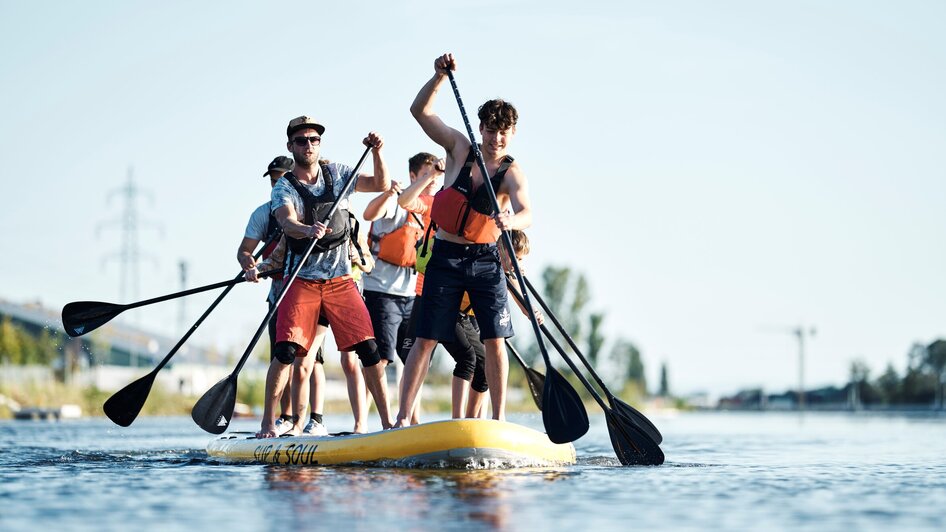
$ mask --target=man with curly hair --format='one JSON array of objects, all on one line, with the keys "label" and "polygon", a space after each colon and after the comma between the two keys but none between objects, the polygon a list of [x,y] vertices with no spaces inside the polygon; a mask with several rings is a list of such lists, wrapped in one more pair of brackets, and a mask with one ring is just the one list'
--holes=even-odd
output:
[{"label": "man with curly hair", "polygon": [[[437,343],[455,341],[456,312],[466,291],[480,327],[480,337],[485,347],[485,369],[492,407],[492,419],[504,420],[508,363],[503,340],[513,335],[505,282],[497,242],[502,230],[524,229],[530,226],[532,217],[526,178],[518,164],[507,153],[508,144],[514,137],[518,114],[513,104],[500,99],[489,100],[478,109],[481,150],[489,176],[481,176],[468,136],[446,125],[433,111],[435,94],[447,78],[447,71],[456,69],[455,57],[448,53],[435,59],[433,77],[421,88],[411,107],[411,113],[431,139],[444,148],[447,154],[444,187],[435,197],[431,217],[438,227],[431,257],[427,265],[423,289],[423,307],[416,333],[417,338],[408,355],[402,380],[396,427],[408,426],[417,395],[427,371],[430,355]],[[499,212],[495,212],[485,186],[492,186],[499,203]]]}]

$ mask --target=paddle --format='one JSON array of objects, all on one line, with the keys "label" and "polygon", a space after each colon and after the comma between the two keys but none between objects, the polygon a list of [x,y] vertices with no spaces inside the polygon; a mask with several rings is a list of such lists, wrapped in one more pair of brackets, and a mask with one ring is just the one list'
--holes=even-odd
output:
[{"label": "paddle", "polygon": [[[68,303],[62,310],[62,321],[65,330],[70,337],[78,337],[99,328],[122,312],[126,310],[166,301],[223,287],[231,287],[246,281],[242,273],[231,280],[223,281],[166,295],[129,304],[120,304],[92,301],[81,301]],[[258,277],[265,277],[278,273],[278,271],[262,272]]]},{"label": "paddle", "polygon": [[[541,327],[542,331],[602,409],[605,415],[610,438],[616,455],[623,465],[661,465],[664,461],[664,455],[658,444],[645,432],[634,423],[622,416],[605,404],[599,394],[580,372],[579,368],[574,363],[544,324]],[[522,301],[523,295],[510,283],[509,288],[517,300]]]},{"label": "paddle", "polygon": [[[197,320],[164,358],[151,372],[131,383],[114,394],[104,403],[103,408],[106,416],[119,426],[128,427],[136,418],[144,404],[149,394],[157,374],[169,361],[217,306],[236,285],[229,285]],[[253,257],[255,259],[259,257],[267,246],[282,235],[282,231],[278,230],[263,244]],[[245,274],[241,271],[233,280],[239,279]]]},{"label": "paddle", "polygon": [[556,326],[569,345],[585,366],[606,395],[610,405],[618,414],[625,417],[646,433],[658,444],[662,443],[662,436],[659,431],[647,417],[630,405],[614,396],[582,353],[564,327],[531,283],[527,277],[524,280],[528,289],[539,303],[546,314]]},{"label": "paddle", "polygon": [[544,388],[545,376],[536,370],[528,366],[517,350],[507,339],[505,342],[507,349],[511,352],[522,367],[527,378],[527,383],[533,399],[538,409],[542,411],[542,391]]},{"label": "paddle", "polygon": [[[577,392],[572,386],[552,365],[541,335],[540,330],[527,294],[526,293],[522,303],[526,309],[542,355],[546,365],[546,376],[543,388],[542,404],[543,422],[550,440],[555,443],[563,443],[575,441],[587,432],[589,424],[586,410]],[[500,213],[500,207],[491,183],[490,176],[470,123],[452,71],[448,68],[447,73],[462,116],[483,181],[483,186],[488,192],[494,211]],[[521,279],[522,275],[508,231],[503,230],[502,239],[512,263],[517,278]]]},{"label": "paddle", "polygon": [[[197,401],[192,410],[192,419],[204,430],[213,434],[221,434],[227,429],[235,407],[237,386],[237,377],[281,302],[315,247],[317,240],[313,239],[289,277],[285,278],[283,285],[274,303],[259,327],[232,373],[214,385]],[[343,186],[322,222],[327,224],[337,209],[340,202],[354,182],[372,147],[368,146]]]}]

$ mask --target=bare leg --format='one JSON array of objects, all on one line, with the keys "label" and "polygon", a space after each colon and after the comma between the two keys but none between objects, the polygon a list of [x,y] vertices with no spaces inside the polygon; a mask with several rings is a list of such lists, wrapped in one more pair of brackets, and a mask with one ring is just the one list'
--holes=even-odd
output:
[{"label": "bare leg", "polygon": [[465,417],[470,418],[478,418],[483,417],[483,413],[485,412],[486,398],[487,394],[484,392],[480,392],[471,389],[470,392],[466,410]]},{"label": "bare leg", "polygon": [[357,356],[354,352],[340,352],[341,364],[346,380],[348,395],[355,421],[353,433],[362,433],[366,432],[367,418],[367,391],[362,373],[359,368]]},{"label": "bare leg", "polygon": [[382,429],[390,429],[392,425],[387,397],[387,386],[385,368],[387,364],[387,360],[383,359],[373,366],[363,368],[363,372],[366,386],[373,397],[377,409],[382,422]]},{"label": "bare leg", "polygon": [[399,406],[395,428],[406,427],[414,405],[419,398],[419,391],[428,371],[430,355],[437,344],[437,340],[421,338],[416,338],[407,359],[404,370],[400,387]]},{"label": "bare leg", "polygon": [[[290,393],[291,386],[286,386],[280,398],[280,409],[282,415],[292,416],[293,413],[291,405],[291,391]],[[292,367],[290,364],[290,383],[291,381],[291,375]]]},{"label": "bare leg", "polygon": [[505,421],[505,401],[508,372],[508,362],[503,339],[488,339],[484,341],[486,354],[485,361],[485,369],[492,407],[492,419]]},{"label": "bare leg", "polygon": [[470,383],[467,381],[453,375],[451,392],[452,400],[452,419],[458,419],[464,417],[465,410],[467,409],[467,400],[470,389]]},{"label": "bare leg", "polygon": [[298,417],[292,427],[283,434],[287,435],[294,436],[301,434],[305,423],[304,417],[307,412],[310,392],[310,386],[309,379],[313,370],[314,360],[314,355],[308,355],[304,357],[298,357],[295,359],[292,379],[292,393],[294,415]]},{"label": "bare leg", "polygon": [[276,436],[275,427],[275,408],[286,386],[289,374],[290,365],[285,365],[274,359],[271,363],[267,373],[265,386],[264,409],[260,432],[255,435],[259,438],[270,438]]},{"label": "bare leg", "polygon": [[323,364],[315,362],[312,371],[312,377],[310,380],[310,413],[322,414],[324,410],[324,400],[326,384],[325,375]]}]

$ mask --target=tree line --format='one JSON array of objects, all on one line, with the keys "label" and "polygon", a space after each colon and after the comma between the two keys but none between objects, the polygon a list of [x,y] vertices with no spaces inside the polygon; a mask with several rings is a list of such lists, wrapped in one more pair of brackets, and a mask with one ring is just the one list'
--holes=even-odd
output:
[{"label": "tree line", "polygon": [[850,365],[850,381],[854,404],[869,405],[904,405],[937,404],[942,408],[946,389],[946,340],[939,339],[927,345],[914,344],[907,353],[907,368],[901,376],[890,362],[881,374],[871,380],[871,370],[863,360],[856,360]]},{"label": "tree line", "polygon": [[63,344],[63,335],[57,332],[51,332],[46,326],[36,333],[21,325],[13,322],[10,316],[4,316],[0,323],[0,364],[25,365],[51,365],[60,355]]}]

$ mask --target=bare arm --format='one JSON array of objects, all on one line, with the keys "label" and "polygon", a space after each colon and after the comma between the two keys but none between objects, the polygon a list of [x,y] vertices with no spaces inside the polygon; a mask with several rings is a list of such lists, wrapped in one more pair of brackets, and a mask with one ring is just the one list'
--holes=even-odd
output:
[{"label": "bare arm", "polygon": [[[400,194],[397,201],[400,206],[406,210],[422,214],[426,212],[427,208],[426,204],[418,199],[423,191],[431,185],[443,171],[440,167],[436,167],[434,171],[426,171],[405,189]],[[437,163],[443,165],[442,160]]]},{"label": "bare arm", "polygon": [[372,146],[372,152],[374,175],[359,174],[356,186],[356,191],[363,192],[381,192],[389,189],[391,183],[386,164],[382,155],[381,151],[383,144],[383,138],[375,132],[370,132],[363,142],[366,146]]},{"label": "bare arm", "polygon": [[298,216],[293,205],[289,204],[280,207],[275,211],[275,215],[285,234],[293,238],[301,239],[310,238],[322,238],[326,232],[332,231],[320,221],[316,221],[314,225],[306,225],[298,220]]},{"label": "bare arm", "polygon": [[244,237],[238,249],[237,259],[242,269],[246,271],[253,267],[257,263],[253,257],[254,251],[261,240]]},{"label": "bare arm", "polygon": [[525,229],[531,226],[532,220],[531,204],[529,198],[527,180],[519,168],[517,163],[513,163],[506,175],[503,184],[509,196],[512,212],[504,211],[494,216],[498,227],[504,230]]},{"label": "bare arm", "polygon": [[258,273],[281,269],[284,265],[287,243],[285,236],[281,236],[276,246],[271,254],[265,259],[246,269],[246,279],[251,282],[259,282]]},{"label": "bare arm", "polygon": [[363,214],[364,221],[372,222],[385,216],[389,210],[393,208],[396,204],[394,200],[400,191],[400,188],[397,182],[392,182],[390,189],[378,195],[369,202]]},{"label": "bare arm", "polygon": [[412,104],[410,109],[412,114],[429,138],[451,153],[459,146],[466,147],[468,141],[462,133],[446,125],[433,110],[433,103],[437,92],[447,77],[447,70],[456,70],[456,64],[452,55],[448,53],[436,59],[434,65],[435,73],[431,79],[421,88]]}]

